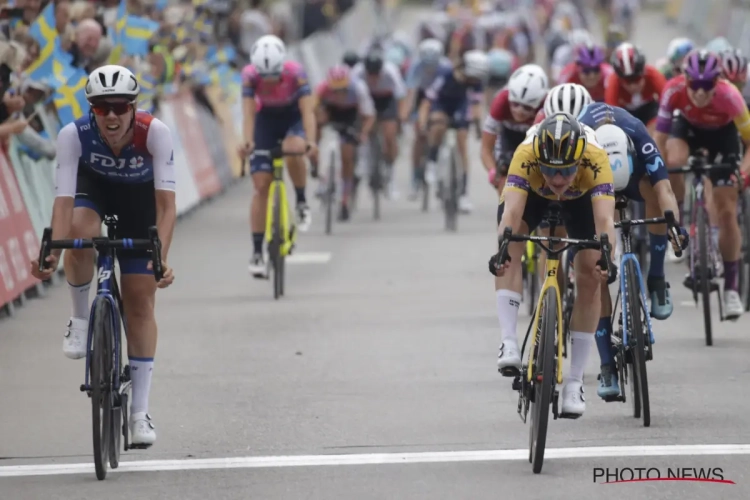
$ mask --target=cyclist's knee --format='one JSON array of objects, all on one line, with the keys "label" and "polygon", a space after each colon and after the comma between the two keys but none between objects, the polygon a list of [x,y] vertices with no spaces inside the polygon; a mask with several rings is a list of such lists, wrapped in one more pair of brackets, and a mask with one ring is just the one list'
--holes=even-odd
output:
[{"label": "cyclist's knee", "polygon": [[141,325],[155,320],[154,313],[156,284],[152,274],[142,274],[135,273],[131,274],[122,274],[121,280],[122,290],[122,297],[125,313],[127,323],[129,327],[137,331],[141,329]]},{"label": "cyclist's knee", "polygon": [[575,271],[576,289],[579,296],[584,295],[590,298],[597,294],[600,288],[600,280],[598,276],[594,271],[597,263],[601,256],[599,250],[580,250],[576,253],[575,262]]},{"label": "cyclist's knee", "polygon": [[[96,211],[87,207],[75,207],[73,214],[73,218],[70,231],[66,238],[83,238],[88,239],[100,236],[102,220]],[[76,266],[80,263],[89,263],[94,261],[95,253],[93,249],[71,250],[65,251],[64,261],[70,265]]]},{"label": "cyclist's knee", "polygon": [[[285,138],[282,143],[282,149],[287,150],[298,152],[304,151],[306,144],[305,140],[302,136],[294,135],[290,135]],[[293,158],[298,158],[296,157],[290,157],[286,159],[288,161]]]},{"label": "cyclist's knee", "polygon": [[252,175],[256,196],[267,197],[270,184],[272,180],[272,176],[267,173],[263,172],[259,172]]}]

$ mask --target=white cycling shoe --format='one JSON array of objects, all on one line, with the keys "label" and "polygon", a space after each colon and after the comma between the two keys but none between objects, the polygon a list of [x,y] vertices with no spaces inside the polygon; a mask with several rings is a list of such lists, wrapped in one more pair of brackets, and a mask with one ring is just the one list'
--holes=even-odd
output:
[{"label": "white cycling shoe", "polygon": [[470,214],[473,210],[473,204],[467,195],[462,195],[459,199],[459,211],[464,214]]},{"label": "white cycling shoe", "polygon": [[88,332],[88,320],[86,319],[71,317],[67,325],[67,330],[64,336],[63,343],[63,352],[65,356],[71,359],[79,359],[86,356],[86,347]]},{"label": "white cycling shoe", "polygon": [[145,412],[139,412],[130,415],[129,428],[130,426],[130,444],[135,448],[147,448],[154,444],[156,437],[155,427],[149,414]]},{"label": "white cycling shoe", "polygon": [[510,343],[504,343],[500,345],[497,362],[498,371],[505,376],[515,376],[520,372],[521,366],[521,362],[520,351],[517,345]]},{"label": "white cycling shoe", "polygon": [[723,311],[726,319],[736,321],[744,312],[744,306],[739,293],[733,290],[726,290],[724,293],[724,298]]},{"label": "white cycling shoe", "polygon": [[586,406],[585,403],[584,390],[582,382],[576,380],[568,379],[565,382],[562,392],[562,397],[561,418],[577,418],[583,415]]}]

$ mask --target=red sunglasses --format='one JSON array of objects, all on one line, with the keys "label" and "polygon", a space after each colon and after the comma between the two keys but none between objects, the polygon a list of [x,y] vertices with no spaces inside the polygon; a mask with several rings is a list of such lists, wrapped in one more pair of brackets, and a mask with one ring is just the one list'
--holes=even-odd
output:
[{"label": "red sunglasses", "polygon": [[109,102],[101,102],[99,103],[91,104],[91,108],[94,113],[99,116],[107,116],[111,110],[114,114],[119,116],[128,113],[132,108],[133,104],[128,102],[115,103]]}]

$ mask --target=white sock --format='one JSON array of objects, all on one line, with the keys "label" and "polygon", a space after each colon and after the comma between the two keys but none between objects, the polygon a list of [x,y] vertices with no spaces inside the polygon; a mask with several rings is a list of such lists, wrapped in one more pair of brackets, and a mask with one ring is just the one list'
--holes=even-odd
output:
[{"label": "white sock", "polygon": [[148,412],[148,402],[154,361],[153,358],[139,358],[129,357],[130,375],[132,383],[132,399],[130,407],[130,414],[142,412]]},{"label": "white sock", "polygon": [[72,303],[72,316],[76,318],[88,320],[90,313],[90,309],[91,305],[89,299],[89,293],[91,286],[91,282],[81,285],[73,285],[68,282],[68,287],[71,295]]},{"label": "white sock", "polygon": [[502,342],[518,347],[516,330],[520,304],[522,297],[519,293],[506,289],[496,290],[496,297],[497,311],[501,334]]},{"label": "white sock", "polygon": [[583,377],[591,346],[595,341],[593,333],[589,333],[570,331],[571,345],[571,363],[570,367],[569,378],[577,381],[582,382]]}]

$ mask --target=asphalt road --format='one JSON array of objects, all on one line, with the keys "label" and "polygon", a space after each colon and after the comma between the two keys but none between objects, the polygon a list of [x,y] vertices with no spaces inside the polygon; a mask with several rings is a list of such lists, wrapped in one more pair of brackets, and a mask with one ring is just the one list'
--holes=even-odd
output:
[{"label": "asphalt road", "polygon": [[[59,344],[70,309],[66,288],[57,286],[46,300],[33,301],[13,320],[0,322],[0,499],[152,498],[157,499],[495,499],[500,497],[559,499],[631,498],[641,494],[660,499],[749,498],[750,446],[732,446],[750,442],[747,392],[748,316],[735,323],[715,323],[715,347],[704,347],[701,313],[680,284],[683,267],[669,266],[677,310],[669,321],[657,324],[654,362],[649,363],[653,426],[647,429],[630,416],[629,405],[604,403],[595,396],[598,359],[594,351],[587,371],[588,410],[581,420],[551,422],[544,472],[535,477],[526,458],[529,430],[516,415],[516,395],[494,367],[499,338],[492,281],[485,264],[493,248],[496,197],[480,174],[470,184],[477,211],[460,219],[459,234],[446,234],[439,211],[425,214],[405,200],[385,204],[382,222],[372,222],[367,200],[348,226],[336,225],[334,236],[324,236],[319,211],[312,232],[301,237],[299,253],[321,253],[329,262],[288,265],[287,297],[275,303],[269,283],[251,280],[245,271],[251,241],[245,227],[250,184],[243,184],[178,224],[171,259],[177,278],[174,287],[158,293],[159,344],[150,407],[159,437],[153,449],[126,453],[121,468],[99,483],[93,475],[89,400],[77,391],[84,373],[84,364],[63,358]],[[663,481],[600,486],[595,468],[621,469],[620,479],[631,479],[627,470],[640,467],[666,478],[669,468],[710,468],[734,484]],[[677,33],[654,14],[645,14],[638,26],[638,39],[654,60]],[[408,10],[399,18],[407,26],[420,11]],[[406,187],[406,161],[402,161],[399,172]],[[481,169],[474,143],[475,172]]]}]

